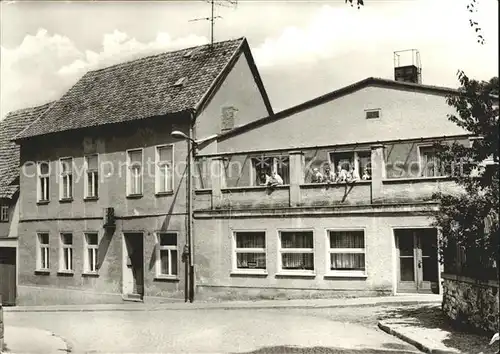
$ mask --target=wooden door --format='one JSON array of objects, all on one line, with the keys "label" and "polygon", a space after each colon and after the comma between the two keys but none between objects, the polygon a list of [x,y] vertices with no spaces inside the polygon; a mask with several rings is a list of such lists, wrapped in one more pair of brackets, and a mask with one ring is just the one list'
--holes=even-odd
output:
[{"label": "wooden door", "polygon": [[15,305],[16,303],[17,290],[16,273],[16,247],[0,247],[0,293],[2,300],[3,305]]},{"label": "wooden door", "polygon": [[397,266],[398,281],[397,288],[398,292],[425,293],[435,292],[438,287],[438,268],[439,270],[437,255],[437,234],[436,229],[426,228],[420,229],[403,229],[395,230],[398,263]]}]

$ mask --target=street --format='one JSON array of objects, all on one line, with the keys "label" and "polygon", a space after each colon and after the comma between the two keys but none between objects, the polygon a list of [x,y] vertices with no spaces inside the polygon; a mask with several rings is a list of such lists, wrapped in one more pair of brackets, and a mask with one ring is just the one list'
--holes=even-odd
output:
[{"label": "street", "polygon": [[418,352],[415,348],[381,331],[376,327],[377,317],[389,310],[390,306],[376,306],[372,307],[353,307],[322,309],[231,309],[128,311],[61,312],[7,312],[4,317],[7,324],[13,326],[37,328],[50,331],[63,338],[70,344],[73,353],[250,353],[255,354],[278,353],[391,353]]}]

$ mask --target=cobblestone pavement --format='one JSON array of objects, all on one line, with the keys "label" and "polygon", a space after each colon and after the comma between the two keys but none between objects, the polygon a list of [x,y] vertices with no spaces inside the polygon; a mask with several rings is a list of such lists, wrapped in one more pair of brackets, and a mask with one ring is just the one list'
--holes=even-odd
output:
[{"label": "cobblestone pavement", "polygon": [[7,325],[33,327],[51,331],[66,339],[70,344],[74,353],[244,353],[249,354],[284,353],[322,353],[326,354],[339,353],[393,353],[418,352],[415,348],[383,332],[376,327],[378,314],[385,311],[387,307],[372,307],[352,308],[328,309],[266,309],[226,310],[216,309],[189,311],[155,310],[157,311],[69,312],[5,313],[5,320]]}]

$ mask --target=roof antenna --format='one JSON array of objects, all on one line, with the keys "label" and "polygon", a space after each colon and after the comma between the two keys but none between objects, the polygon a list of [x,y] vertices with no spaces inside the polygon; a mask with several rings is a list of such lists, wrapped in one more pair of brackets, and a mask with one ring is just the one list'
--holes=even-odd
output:
[{"label": "roof antenna", "polygon": [[212,46],[214,42],[214,28],[215,20],[220,18],[221,19],[223,18],[220,16],[215,16],[215,5],[219,6],[228,7],[237,7],[237,0],[204,0],[209,3],[210,3],[211,7],[211,16],[209,17],[193,19],[188,22],[200,21],[204,20],[206,21],[210,21],[210,36],[211,40],[210,41],[210,45]]}]

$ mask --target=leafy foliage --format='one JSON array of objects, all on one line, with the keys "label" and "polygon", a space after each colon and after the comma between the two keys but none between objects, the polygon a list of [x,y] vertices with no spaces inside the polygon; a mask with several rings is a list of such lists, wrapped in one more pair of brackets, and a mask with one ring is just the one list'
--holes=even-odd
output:
[{"label": "leafy foliage", "polygon": [[356,4],[358,9],[362,6],[364,6],[364,1],[362,0],[345,0],[346,3],[350,3],[351,7],[355,5],[353,4]]},{"label": "leafy foliage", "polygon": [[[457,195],[448,195],[439,193],[434,196],[440,203],[440,209],[434,218],[434,225],[442,229],[441,250],[441,259],[446,265],[457,257],[456,247],[462,249],[465,256],[461,271],[478,274],[469,274],[475,276],[486,275],[485,271],[494,268],[498,277],[496,262],[498,258],[499,236],[499,218],[498,214],[499,200],[499,172],[498,168],[499,156],[498,151],[499,141],[498,98],[499,82],[497,76],[486,82],[471,80],[461,70],[458,75],[461,86],[457,95],[447,96],[447,103],[456,109],[458,115],[448,115],[449,120],[473,134],[476,138],[469,147],[455,143],[451,145],[435,144],[442,164],[456,167],[454,176],[458,185],[463,188],[464,193]],[[484,164],[485,159],[491,164]]]}]

